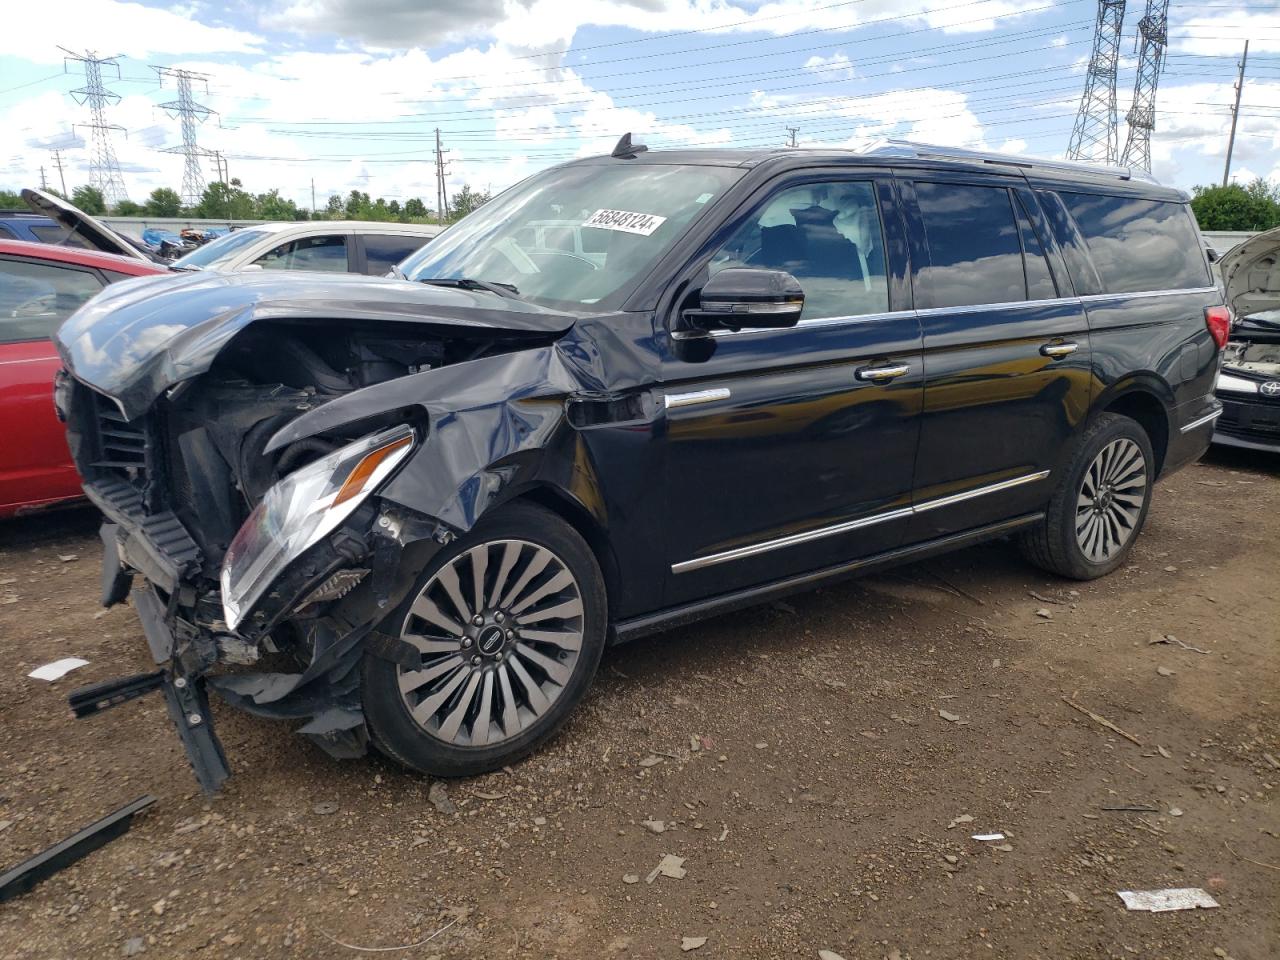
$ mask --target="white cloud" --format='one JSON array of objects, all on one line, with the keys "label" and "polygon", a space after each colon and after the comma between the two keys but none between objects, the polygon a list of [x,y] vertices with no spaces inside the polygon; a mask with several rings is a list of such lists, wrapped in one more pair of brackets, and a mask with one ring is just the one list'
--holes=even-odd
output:
[{"label": "white cloud", "polygon": [[852,63],[847,55],[840,50],[835,53],[826,57],[815,55],[808,58],[804,64],[805,69],[811,71],[823,79],[851,79],[855,76]]},{"label": "white cloud", "polygon": [[0,53],[40,64],[62,64],[64,55],[58,44],[79,52],[90,50],[99,56],[122,55],[144,60],[152,57],[196,54],[257,52],[264,42],[260,37],[237,29],[205,24],[170,11],[119,0],[59,0],[54,11],[47,2],[12,2],[6,5],[3,29],[0,33]]},{"label": "white cloud", "polygon": [[1275,12],[1251,12],[1246,9],[1236,9],[1197,16],[1192,16],[1171,25],[1169,32],[1171,45],[1176,52],[1209,55],[1241,55],[1246,38],[1250,43],[1250,53],[1255,55],[1280,52],[1280,25]]}]

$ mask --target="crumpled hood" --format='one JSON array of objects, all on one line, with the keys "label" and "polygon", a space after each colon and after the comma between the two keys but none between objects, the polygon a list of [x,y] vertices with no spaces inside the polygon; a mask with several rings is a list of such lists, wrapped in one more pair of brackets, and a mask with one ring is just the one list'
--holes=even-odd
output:
[{"label": "crumpled hood", "polygon": [[1240,243],[1224,254],[1217,264],[1224,281],[1228,305],[1238,318],[1261,312],[1280,309],[1280,226],[1258,234]]},{"label": "crumpled hood", "polygon": [[143,413],[162,391],[207,371],[220,350],[242,329],[260,319],[316,319],[413,323],[544,337],[569,330],[576,318],[526,302],[497,295],[352,274],[276,273],[264,272],[240,274],[199,273],[158,275],[112,284],[68,319],[56,333],[55,342],[68,370],[80,381],[113,398],[128,419]]}]

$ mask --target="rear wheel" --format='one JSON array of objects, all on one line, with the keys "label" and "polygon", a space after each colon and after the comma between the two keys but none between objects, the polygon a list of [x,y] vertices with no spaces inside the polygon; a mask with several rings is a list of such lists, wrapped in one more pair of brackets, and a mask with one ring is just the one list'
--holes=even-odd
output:
[{"label": "rear wheel", "polygon": [[1124,562],[1146,519],[1154,477],[1155,461],[1148,436],[1138,422],[1118,414],[1103,414],[1088,428],[1053,493],[1043,522],[1022,536],[1021,545],[1025,557],[1044,569],[1073,579],[1086,580],[1106,575]]},{"label": "rear wheel", "polygon": [[481,522],[472,532],[444,549],[426,569],[408,599],[384,627],[413,649],[412,665],[397,664],[366,653],[364,664],[364,708],[375,744],[410,767],[438,776],[467,776],[498,768],[528,753],[556,731],[583,696],[596,671],[604,644],[606,605],[602,579],[593,554],[576,531],[553,513],[531,505],[514,505]]}]

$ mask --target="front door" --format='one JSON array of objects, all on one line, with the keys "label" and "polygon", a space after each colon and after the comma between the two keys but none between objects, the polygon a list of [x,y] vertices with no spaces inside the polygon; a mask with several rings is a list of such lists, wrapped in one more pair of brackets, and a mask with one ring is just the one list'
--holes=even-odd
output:
[{"label": "front door", "polygon": [[750,586],[891,549],[900,543],[906,529],[922,392],[920,331],[906,295],[906,240],[890,179],[860,178],[787,181],[765,191],[709,255],[708,273],[735,265],[786,270],[797,278],[806,296],[801,322],[791,329],[724,331],[698,341],[672,340],[662,373],[667,433],[666,524],[670,549],[669,605]]},{"label": "front door", "polygon": [[912,244],[914,293],[923,330],[925,389],[914,497],[916,515],[909,539],[921,541],[1034,511],[1045,503],[1070,442],[1087,415],[1091,389],[1089,332],[1082,305],[1072,290],[1053,239],[1033,194],[1017,179],[932,175],[900,183]]}]

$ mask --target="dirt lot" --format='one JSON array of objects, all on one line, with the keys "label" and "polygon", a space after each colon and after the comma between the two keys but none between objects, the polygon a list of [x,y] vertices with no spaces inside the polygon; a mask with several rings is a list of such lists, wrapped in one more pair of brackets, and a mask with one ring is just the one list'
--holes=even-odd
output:
[{"label": "dirt lot", "polygon": [[[347,946],[394,947],[435,939],[388,957],[682,957],[682,938],[707,938],[692,957],[816,957],[821,948],[845,957],[1264,958],[1280,955],[1280,597],[1280,459],[1217,454],[1163,484],[1131,564],[1104,581],[1079,585],[1037,575],[998,543],[691,627],[608,654],[594,691],[563,737],[515,770],[446,786],[454,812],[441,812],[428,796],[429,783],[377,758],[337,764],[282,726],[213,707],[235,776],[216,800],[199,795],[157,696],[87,721],[73,721],[64,700],[72,686],[150,667],[133,609],[99,610],[96,523],[84,511],[0,525],[0,866],[17,861],[144,792],[159,797],[130,833],[0,910],[0,958],[171,957],[360,957]],[[1126,913],[1116,890],[1204,886],[1222,908],[1165,914]],[[53,685],[25,677],[34,666],[72,654],[92,663]],[[1070,696],[1142,741],[1131,743],[1065,705]],[[668,852],[684,859],[685,877],[646,879]],[[973,841],[971,833],[1002,831],[1005,843]],[[1149,640],[1166,633],[1203,652]]]}]

